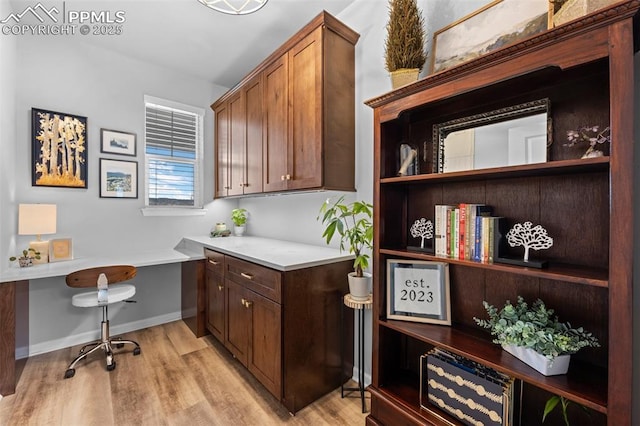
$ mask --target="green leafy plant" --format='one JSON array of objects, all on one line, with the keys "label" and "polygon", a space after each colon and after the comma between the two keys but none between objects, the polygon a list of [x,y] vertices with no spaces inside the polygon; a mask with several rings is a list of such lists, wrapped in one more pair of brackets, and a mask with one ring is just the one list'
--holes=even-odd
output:
[{"label": "green leafy plant", "polygon": [[243,226],[246,224],[247,218],[247,213],[246,209],[242,208],[235,208],[237,209],[233,209],[231,213],[232,213],[231,218],[235,226]]},{"label": "green leafy plant", "polygon": [[354,269],[357,277],[363,277],[363,271],[368,267],[369,261],[369,254],[364,250],[372,248],[373,232],[372,219],[373,205],[362,201],[356,201],[350,204],[344,204],[344,197],[340,197],[337,201],[333,202],[328,198],[320,209],[320,213],[316,220],[321,220],[325,228],[322,235],[326,240],[328,245],[336,233],[340,236],[340,250],[343,251],[348,247],[350,253],[355,254]]},{"label": "green leafy plant", "polygon": [[[559,405],[561,411],[562,417],[566,426],[570,426],[567,409],[571,401],[562,396],[554,395],[546,401],[542,419],[542,423],[544,423],[548,415]],[[582,405],[578,406],[583,409],[587,415],[590,415],[589,409]]]},{"label": "green leafy plant", "polygon": [[385,64],[387,71],[392,72],[402,68],[415,68],[422,69],[426,59],[426,54],[424,44],[425,35],[424,20],[417,6],[416,0],[389,0],[389,20],[387,24],[387,37],[385,41]]},{"label": "green leafy plant", "polygon": [[530,306],[518,295],[517,305],[513,305],[508,300],[504,307],[500,310],[484,301],[483,305],[489,316],[489,320],[474,318],[475,322],[483,328],[490,329],[492,335],[496,336],[493,342],[499,344],[521,346],[532,349],[550,359],[565,354],[572,354],[585,347],[600,347],[596,338],[582,328],[572,328],[569,323],[560,323],[553,309],[547,309],[543,301],[539,299]]},{"label": "green leafy plant", "polygon": [[14,256],[12,256],[8,259],[13,262],[14,261],[18,259],[36,259],[40,260],[41,259],[40,252],[32,248],[29,248],[22,251],[22,256],[18,257]]}]

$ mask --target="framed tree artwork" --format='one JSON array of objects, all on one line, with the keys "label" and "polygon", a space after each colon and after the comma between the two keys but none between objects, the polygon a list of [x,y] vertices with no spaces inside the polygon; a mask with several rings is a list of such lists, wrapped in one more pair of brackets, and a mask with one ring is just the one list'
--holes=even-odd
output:
[{"label": "framed tree artwork", "polygon": [[32,108],[32,186],[68,187],[73,188],[87,188],[87,118],[70,114]]}]

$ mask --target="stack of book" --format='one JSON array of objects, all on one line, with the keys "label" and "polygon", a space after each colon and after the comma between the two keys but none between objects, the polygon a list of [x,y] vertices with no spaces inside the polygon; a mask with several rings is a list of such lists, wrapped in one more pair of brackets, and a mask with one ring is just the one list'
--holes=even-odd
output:
[{"label": "stack of book", "polygon": [[504,241],[504,237],[507,231],[505,218],[492,216],[493,210],[491,206],[480,204],[463,203],[456,205],[435,205],[435,256],[486,263],[492,263],[500,254]]}]

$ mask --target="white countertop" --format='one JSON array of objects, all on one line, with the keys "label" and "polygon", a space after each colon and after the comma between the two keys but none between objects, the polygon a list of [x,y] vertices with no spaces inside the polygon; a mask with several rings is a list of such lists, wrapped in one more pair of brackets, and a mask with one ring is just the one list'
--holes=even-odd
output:
[{"label": "white countertop", "polygon": [[110,265],[126,264],[140,267],[183,262],[193,260],[204,259],[203,250],[191,251],[187,247],[179,246],[174,249],[170,248],[144,252],[128,253],[119,252],[98,257],[75,258],[71,260],[42,264],[21,268],[14,262],[15,266],[0,271],[0,282],[6,282],[65,276],[70,273],[82,269]]},{"label": "white countertop", "polygon": [[270,268],[282,271],[289,271],[354,259],[354,255],[326,246],[318,246],[273,239],[247,236],[237,237],[233,236],[212,238],[207,236],[190,236],[183,239],[183,246],[190,251],[195,251],[198,245]]}]

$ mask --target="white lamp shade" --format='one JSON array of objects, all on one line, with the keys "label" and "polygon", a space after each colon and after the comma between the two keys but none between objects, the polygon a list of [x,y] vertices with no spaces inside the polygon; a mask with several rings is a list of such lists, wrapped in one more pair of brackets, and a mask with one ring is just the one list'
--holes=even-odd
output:
[{"label": "white lamp shade", "polygon": [[56,233],[57,213],[57,209],[55,204],[19,204],[19,219],[18,217],[19,226],[18,235],[33,235],[52,234]]}]

